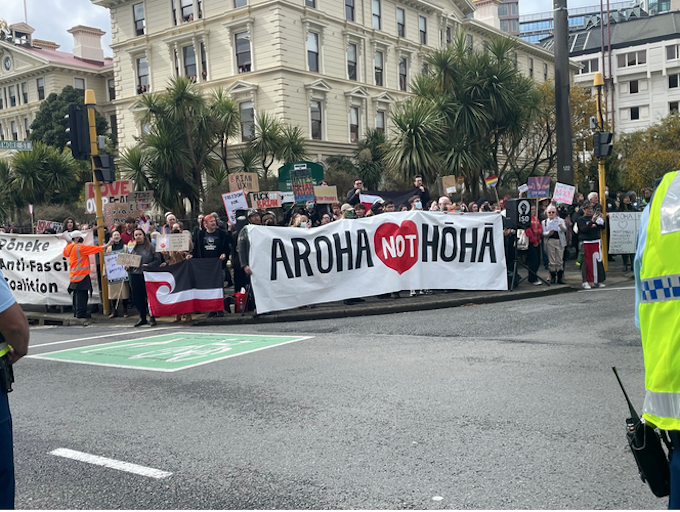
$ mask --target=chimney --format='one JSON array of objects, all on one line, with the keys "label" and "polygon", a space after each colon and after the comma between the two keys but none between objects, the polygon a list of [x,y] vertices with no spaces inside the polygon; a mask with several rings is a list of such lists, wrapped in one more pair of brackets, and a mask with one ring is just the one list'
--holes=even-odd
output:
[{"label": "chimney", "polygon": [[96,28],[79,25],[68,30],[69,33],[73,34],[74,42],[73,55],[77,58],[89,61],[104,63],[104,53],[101,44],[101,37],[106,33]]},{"label": "chimney", "polygon": [[498,13],[498,7],[502,2],[502,0],[473,0],[475,7],[475,11],[473,17],[478,20],[499,30],[500,30],[500,21]]},{"label": "chimney", "polygon": [[37,39],[33,39],[33,47],[50,50],[56,50],[61,46],[51,41],[49,41]]}]

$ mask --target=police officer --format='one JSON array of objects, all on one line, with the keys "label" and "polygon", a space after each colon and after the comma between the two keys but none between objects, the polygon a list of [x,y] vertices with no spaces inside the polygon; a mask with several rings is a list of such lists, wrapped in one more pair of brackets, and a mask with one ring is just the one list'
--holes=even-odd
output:
[{"label": "police officer", "polygon": [[671,486],[669,504],[669,509],[680,509],[680,453],[675,453],[680,447],[680,232],[680,171],[666,173],[650,202],[643,212],[638,239],[638,250],[634,261],[636,281],[636,324],[640,328],[644,355],[646,393],[643,408],[643,417],[648,423],[669,432],[673,448],[670,455]]},{"label": "police officer", "polygon": [[2,371],[0,387],[0,509],[14,509],[15,487],[13,453],[12,427],[8,399],[8,391],[5,384],[5,371],[28,352],[29,330],[27,319],[22,310],[15,300],[4,278],[0,271],[0,333],[4,339],[0,339],[0,354]]}]

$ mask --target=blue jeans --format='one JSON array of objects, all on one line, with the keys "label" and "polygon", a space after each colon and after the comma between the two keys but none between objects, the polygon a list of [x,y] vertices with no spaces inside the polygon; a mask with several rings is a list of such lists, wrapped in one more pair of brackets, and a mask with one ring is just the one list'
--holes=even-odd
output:
[{"label": "blue jeans", "polygon": [[14,509],[15,482],[14,473],[13,450],[12,427],[8,401],[6,393],[0,391],[0,509]]},{"label": "blue jeans", "polygon": [[672,443],[674,449],[671,453],[669,465],[670,471],[670,486],[669,509],[680,510],[680,431],[669,431]]}]

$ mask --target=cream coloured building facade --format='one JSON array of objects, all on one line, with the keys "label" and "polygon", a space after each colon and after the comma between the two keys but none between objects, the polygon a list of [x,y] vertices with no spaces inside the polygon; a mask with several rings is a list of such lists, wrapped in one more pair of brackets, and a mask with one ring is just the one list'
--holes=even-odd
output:
[{"label": "cream coloured building facade", "polygon": [[[242,139],[247,139],[251,132],[253,111],[266,110],[293,125],[300,126],[309,139],[308,150],[319,161],[332,154],[351,154],[368,128],[390,130],[389,110],[391,106],[409,96],[409,84],[423,69],[425,56],[434,49],[445,46],[459,29],[465,30],[472,45],[480,49],[489,39],[503,34],[499,29],[467,16],[476,9],[468,0],[93,0],[94,4],[110,8],[118,136],[121,147],[133,146],[142,129],[135,117],[132,107],[139,95],[147,91],[161,91],[174,76],[193,76],[205,92],[221,87],[230,92],[239,103],[243,121]],[[526,74],[532,76],[540,83],[553,77],[553,54],[547,50],[518,40],[517,65]]]},{"label": "cream coloured building facade", "polygon": [[60,93],[67,84],[78,90],[94,89],[98,104],[98,109],[110,123],[115,121],[115,108],[110,101],[115,92],[113,88],[113,61],[104,57],[100,41],[103,32],[98,29],[80,25],[68,30],[74,37],[74,53],[58,51],[59,46],[54,43],[33,38],[34,29],[25,23],[18,23],[9,26],[14,42],[0,41],[0,140],[27,140],[31,125],[40,107],[41,102],[52,93]]}]

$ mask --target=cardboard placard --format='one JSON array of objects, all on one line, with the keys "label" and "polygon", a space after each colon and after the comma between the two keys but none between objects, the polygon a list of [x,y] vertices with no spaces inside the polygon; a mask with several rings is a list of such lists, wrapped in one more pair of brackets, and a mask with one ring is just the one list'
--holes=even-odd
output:
[{"label": "cardboard placard", "polygon": [[[453,174],[448,176],[441,176],[442,190],[448,194],[456,191],[457,179]],[[454,188],[452,192],[448,190]]]},{"label": "cardboard placard", "polygon": [[557,203],[572,204],[575,191],[575,187],[558,182],[556,184],[553,196],[553,200]]},{"label": "cardboard placard", "polygon": [[537,177],[529,177],[527,181],[528,190],[527,195],[528,198],[545,198],[550,197],[550,177],[546,176],[541,176]]},{"label": "cardboard placard", "polygon": [[235,173],[233,174],[229,174],[229,188],[230,192],[235,192],[239,190],[244,190],[246,193],[259,191],[259,182],[257,173]]},{"label": "cardboard placard", "polygon": [[253,208],[261,209],[265,209],[277,207],[281,207],[281,200],[280,195],[278,191],[271,191],[267,192],[253,192],[250,194],[251,204]]},{"label": "cardboard placard", "polygon": [[310,170],[305,168],[300,170],[294,170],[291,174],[291,185],[295,200],[295,202],[302,202],[314,200],[314,187],[312,175]]},{"label": "cardboard placard", "polygon": [[116,264],[124,266],[133,267],[139,267],[141,264],[141,256],[139,255],[124,253],[117,253]]},{"label": "cardboard placard", "polygon": [[132,200],[136,205],[138,210],[147,210],[151,208],[151,204],[153,199],[153,191],[136,191],[132,193]]},{"label": "cardboard placard", "polygon": [[[127,196],[133,192],[133,184],[132,180],[121,180],[110,183],[100,183],[100,188],[103,206],[108,203],[117,204],[123,204],[127,205]],[[95,196],[94,185],[91,181],[85,184],[86,208],[86,213],[96,213]]]},{"label": "cardboard placard", "polygon": [[46,229],[54,229],[56,233],[61,233],[63,229],[62,223],[54,221],[38,220],[36,223],[36,234],[43,234]]},{"label": "cardboard placard", "polygon": [[609,226],[610,230],[609,245],[609,254],[635,254],[637,250],[638,235],[641,216],[642,212],[615,212],[609,214]]},{"label": "cardboard placard", "polygon": [[248,209],[247,199],[244,189],[236,191],[222,194],[223,203],[229,220],[232,224],[236,224],[236,210],[243,209]]},{"label": "cardboard placard", "polygon": [[185,231],[184,232],[175,234],[159,234],[156,236],[155,245],[157,252],[166,252],[189,251],[190,243],[190,236],[189,232]]},{"label": "cardboard placard", "polygon": [[314,186],[314,190],[315,202],[318,204],[331,204],[338,201],[337,196],[337,186]]},{"label": "cardboard placard", "polygon": [[104,253],[106,273],[108,281],[113,282],[126,280],[127,276],[127,272],[124,266],[117,263],[118,253],[114,252]]}]

